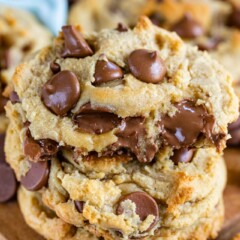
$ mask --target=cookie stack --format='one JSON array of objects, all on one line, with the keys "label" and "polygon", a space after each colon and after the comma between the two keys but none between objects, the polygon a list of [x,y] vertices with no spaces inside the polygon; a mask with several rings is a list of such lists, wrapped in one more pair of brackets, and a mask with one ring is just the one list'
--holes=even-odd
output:
[{"label": "cookie stack", "polygon": [[159,28],[143,16],[132,30],[121,26],[112,30],[106,29],[97,33],[81,34],[78,27],[66,26],[50,47],[44,49],[17,68],[13,78],[14,94],[19,97],[17,101],[8,102],[6,109],[10,122],[7,133],[5,149],[7,158],[22,186],[19,192],[19,203],[27,223],[47,239],[84,239],[88,240],[97,239],[115,240],[119,239],[204,239],[216,237],[223,221],[222,193],[225,185],[226,177],[225,167],[221,155],[228,138],[227,126],[238,117],[238,100],[233,90],[231,77],[223,68],[206,53],[186,44],[175,34]]},{"label": "cookie stack", "polygon": [[14,103],[16,99],[16,96],[13,92],[10,96],[11,90],[11,78],[14,72],[15,67],[25,58],[37,50],[47,45],[51,39],[51,35],[49,31],[37,22],[34,16],[27,12],[10,8],[0,5],[0,203],[10,200],[15,194],[17,186],[13,171],[5,161],[5,157],[3,149],[4,147],[5,132],[7,128],[8,122],[4,108],[4,107],[10,97]]}]

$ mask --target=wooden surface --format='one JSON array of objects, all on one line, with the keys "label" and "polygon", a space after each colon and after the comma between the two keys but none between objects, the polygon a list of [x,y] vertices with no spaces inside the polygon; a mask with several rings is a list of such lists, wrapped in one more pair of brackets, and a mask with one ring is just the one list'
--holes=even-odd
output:
[{"label": "wooden surface", "polygon": [[[240,150],[234,149],[228,149],[225,153],[225,157],[228,168],[228,185],[226,189],[224,195],[225,209],[225,222],[222,230],[217,240],[231,240],[238,233],[240,233]],[[18,208],[16,201],[13,201],[7,204],[0,204],[0,240],[43,240],[43,238],[41,237],[28,227],[25,223]]]}]

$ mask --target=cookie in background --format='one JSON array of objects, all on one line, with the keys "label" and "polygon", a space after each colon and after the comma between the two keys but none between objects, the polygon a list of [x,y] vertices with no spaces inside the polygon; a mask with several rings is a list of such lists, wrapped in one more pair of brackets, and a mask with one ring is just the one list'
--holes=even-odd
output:
[{"label": "cookie in background", "polygon": [[0,158],[0,202],[4,202],[12,198],[15,194],[17,186],[14,175],[11,169],[5,161],[5,155],[3,151],[5,135],[4,133],[8,125],[8,121],[6,117],[4,108],[9,98],[13,102],[18,102],[19,100],[15,92],[12,92],[11,79],[17,65],[28,58],[32,54],[43,47],[44,47],[50,43],[52,36],[50,32],[44,26],[43,27],[33,15],[25,11],[6,7],[7,6],[0,5],[0,153],[1,151]]}]

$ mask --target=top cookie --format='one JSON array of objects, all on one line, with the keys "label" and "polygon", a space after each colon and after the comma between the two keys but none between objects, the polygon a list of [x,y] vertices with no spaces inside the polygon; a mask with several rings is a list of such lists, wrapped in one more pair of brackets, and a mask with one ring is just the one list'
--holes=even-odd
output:
[{"label": "top cookie", "polygon": [[153,160],[159,149],[169,146],[175,149],[208,147],[212,146],[217,147],[219,151],[224,148],[227,137],[227,125],[236,119],[238,114],[238,100],[232,89],[232,80],[228,73],[206,53],[199,51],[195,48],[187,45],[174,33],[170,33],[153,25],[147,18],[142,17],[133,30],[106,30],[84,36],[75,28],[71,26],[63,26],[63,31],[51,47],[43,49],[29,61],[22,64],[18,67],[13,78],[14,87],[20,99],[18,103],[6,105],[9,118],[14,112],[18,112],[25,123],[24,140],[25,153],[30,159],[35,161],[56,153],[61,145],[71,149],[77,162],[92,155],[105,156],[120,154],[126,154],[142,162],[149,162]]}]

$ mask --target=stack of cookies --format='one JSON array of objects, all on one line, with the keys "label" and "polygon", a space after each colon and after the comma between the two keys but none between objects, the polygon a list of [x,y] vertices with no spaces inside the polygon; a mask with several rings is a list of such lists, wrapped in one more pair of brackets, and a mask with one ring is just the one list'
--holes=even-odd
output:
[{"label": "stack of cookies", "polygon": [[115,29],[81,35],[79,27],[65,26],[51,46],[42,50],[16,69],[13,80],[15,100],[7,103],[6,109],[10,122],[7,132],[5,149],[7,160],[14,170],[21,185],[18,196],[20,207],[27,223],[47,239],[66,240],[94,240],[147,239],[151,240],[164,239],[204,239],[216,237],[223,221],[223,211],[222,194],[226,180],[226,169],[221,155],[229,137],[227,126],[238,117],[238,99],[233,90],[231,76],[214,60],[206,53],[184,43],[175,33],[171,33],[154,25],[143,16],[132,30],[120,25]]},{"label": "stack of cookies", "polygon": [[17,186],[13,171],[5,161],[5,157],[3,149],[4,147],[5,132],[7,128],[8,122],[4,108],[9,98],[14,102],[17,96],[13,93],[10,95],[12,87],[11,84],[11,78],[14,72],[16,65],[39,49],[48,45],[51,40],[51,33],[37,21],[34,16],[27,12],[20,10],[10,8],[0,5],[0,203],[10,200],[15,194]]}]

